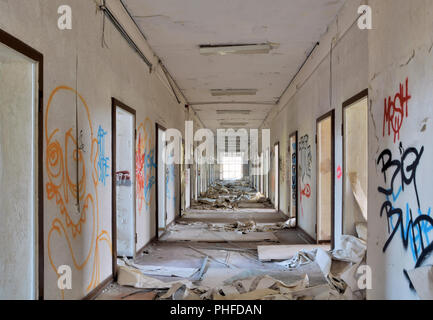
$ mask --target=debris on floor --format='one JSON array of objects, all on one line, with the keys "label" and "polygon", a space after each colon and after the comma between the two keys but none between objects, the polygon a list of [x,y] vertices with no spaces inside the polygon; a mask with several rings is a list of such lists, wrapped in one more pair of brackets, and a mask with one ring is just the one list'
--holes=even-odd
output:
[{"label": "debris on floor", "polygon": [[187,241],[202,242],[212,242],[216,243],[225,242],[265,242],[263,241],[277,242],[279,241],[277,237],[271,232],[260,232],[238,233],[230,231],[214,231],[207,229],[195,229],[173,230],[169,229],[158,241],[169,242]]},{"label": "debris on floor", "polygon": [[124,286],[131,286],[136,288],[147,289],[169,289],[175,284],[181,283],[187,286],[191,287],[193,285],[190,281],[185,279],[181,279],[177,281],[169,282],[164,282],[153,277],[147,276],[142,273],[139,269],[132,267],[124,265],[118,267],[118,273],[117,284]]},{"label": "debris on floor", "polygon": [[302,250],[310,251],[314,249],[319,247],[326,251],[330,250],[330,245],[266,245],[257,247],[258,255],[260,261],[284,261],[293,258],[296,254]]},{"label": "debris on floor", "polygon": [[[365,263],[366,245],[364,241],[352,236],[342,236],[340,242],[334,250],[326,251],[324,246],[316,246],[311,250],[306,250],[307,246],[295,254],[292,259],[281,262],[267,262],[268,266],[282,267],[283,269],[273,271],[268,270],[268,274],[256,272],[256,274],[235,268],[231,268],[229,261],[230,254],[239,254],[246,249],[238,248],[227,252],[225,262],[199,249],[190,246],[191,250],[200,254],[203,258],[201,266],[197,266],[194,279],[190,276],[174,281],[163,281],[147,275],[140,271],[139,265],[126,260],[119,260],[118,284],[138,288],[151,290],[157,294],[156,299],[191,300],[332,300],[365,299],[365,290],[358,289],[358,267]],[[289,274],[295,270],[310,264],[317,265],[325,281],[311,285],[309,273],[305,273],[299,280],[281,280],[281,274]],[[208,266],[209,262],[218,262],[221,268],[211,270],[220,270],[221,275],[226,274],[226,280],[222,280],[212,285],[203,278],[209,270]],[[204,250],[219,250],[223,252],[224,248],[216,248],[210,247]],[[222,265],[229,269],[221,269]]]},{"label": "debris on floor", "polygon": [[233,231],[239,233],[246,234],[250,232],[267,232],[286,229],[293,228],[296,226],[296,218],[292,218],[284,222],[273,223],[275,224],[256,223],[255,221],[241,222],[238,221],[234,223],[221,225],[222,224],[209,224],[208,226],[210,230],[219,231],[223,230],[224,231]]},{"label": "debris on floor", "polygon": [[124,257],[122,260],[118,259],[117,264],[119,266],[127,266],[135,268],[139,270],[146,275],[155,275],[160,276],[175,277],[186,278],[190,277],[200,270],[197,268],[187,268],[179,267],[163,266],[147,265],[143,265],[137,264],[131,261]]},{"label": "debris on floor", "polygon": [[269,208],[273,207],[269,200],[262,194],[251,188],[248,180],[240,180],[238,181],[217,181],[209,187],[207,191],[201,193],[199,199],[196,201],[192,201],[191,209],[196,210],[215,210],[220,209],[235,210],[244,207],[250,207],[254,204],[254,207]]}]

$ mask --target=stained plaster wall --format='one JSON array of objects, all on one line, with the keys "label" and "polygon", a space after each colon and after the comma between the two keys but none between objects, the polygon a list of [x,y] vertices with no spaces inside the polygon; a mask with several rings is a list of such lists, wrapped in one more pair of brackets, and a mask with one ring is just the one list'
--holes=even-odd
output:
[{"label": "stained plaster wall", "polygon": [[[306,63],[287,90],[276,109],[266,118],[262,128],[271,128],[271,146],[280,141],[280,167],[284,172],[280,172],[280,209],[288,215],[289,197],[288,180],[290,176],[287,165],[289,158],[288,147],[289,135],[298,130],[298,191],[299,227],[306,231],[312,238],[316,239],[315,225],[316,221],[316,148],[315,140],[316,130],[316,119],[335,108],[335,169],[342,165],[342,141],[341,130],[343,102],[360,92],[368,87],[368,31],[358,29],[356,22],[358,7],[366,1],[350,0],[345,3],[335,20],[329,25],[327,30],[321,37],[319,46],[315,49]],[[335,179],[335,222],[334,229],[337,243],[341,234],[342,227],[341,222],[342,183],[341,179]]]},{"label": "stained plaster wall", "polygon": [[[368,258],[367,262],[372,268],[372,289],[368,293],[369,299],[416,299],[417,295],[411,289],[404,272],[412,270],[418,266],[432,265],[432,258],[427,255],[432,249],[433,236],[431,215],[432,199],[432,170],[433,150],[431,139],[433,132],[432,120],[433,90],[433,1],[429,0],[406,1],[402,0],[375,0],[370,2],[373,9],[374,29],[369,32],[369,69],[371,108],[369,120],[369,145]],[[386,167],[381,160],[386,164],[390,160],[396,160],[395,164],[402,165],[404,170],[398,171],[396,166]],[[388,121],[384,121],[385,114],[391,114],[390,118],[396,125],[388,131]],[[379,191],[380,186],[393,194],[388,197]],[[385,106],[391,106],[389,112],[385,112]],[[390,176],[396,174],[393,184]],[[382,158],[382,152],[390,152]],[[388,212],[393,218],[387,219]],[[383,204],[386,208],[381,212]],[[387,103],[390,96],[391,104]]]},{"label": "stained plaster wall", "polygon": [[[105,19],[105,31],[103,35],[103,15],[96,7],[95,2],[86,0],[63,1],[23,0],[0,1],[0,28],[13,35],[42,53],[44,57],[44,163],[43,167],[44,177],[44,286],[46,299],[81,299],[111,274],[111,97],[115,97],[136,110],[137,116],[138,146],[137,160],[143,156],[146,160],[143,172],[144,187],[136,192],[144,197],[137,196],[137,230],[138,238],[137,249],[147,243],[155,234],[155,189],[153,183],[154,171],[155,121],[169,128],[178,128],[183,132],[185,115],[183,106],[186,102],[177,103],[165,80],[157,70],[150,74],[148,68],[109,21]],[[75,88],[79,94],[77,102],[80,136],[79,141],[82,146],[79,173],[81,177],[81,213],[77,212],[74,196],[76,166],[71,145],[75,144]],[[73,18],[72,30],[60,31],[57,26],[57,7],[66,4],[71,5]],[[72,290],[58,290],[56,269],[60,265],[69,265],[72,269]],[[98,170],[99,156],[108,158],[108,171]],[[99,127],[103,130],[100,136],[106,152],[97,154]],[[128,27],[131,31],[135,27],[129,21]],[[156,57],[149,55],[156,67]],[[118,15],[121,19],[126,16],[124,12]],[[101,47],[103,36],[106,46]]]}]

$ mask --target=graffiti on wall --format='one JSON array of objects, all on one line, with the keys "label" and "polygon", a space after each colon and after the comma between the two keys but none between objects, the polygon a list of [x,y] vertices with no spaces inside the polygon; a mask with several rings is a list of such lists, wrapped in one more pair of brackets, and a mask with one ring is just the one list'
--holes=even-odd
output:
[{"label": "graffiti on wall", "polygon": [[296,187],[297,189],[297,171],[296,173],[297,168],[296,149],[297,148],[296,143],[292,143],[292,149],[293,151],[291,157],[292,161],[291,166],[291,195],[292,207],[296,206],[297,199]]},{"label": "graffiti on wall", "polygon": [[175,184],[175,167],[173,159],[174,158],[174,154],[173,152],[168,155],[168,163],[172,163],[168,165],[167,166],[166,185],[165,189],[166,193],[166,197],[167,203],[171,203],[173,206],[173,210],[175,210],[176,206]]},{"label": "graffiti on wall", "polygon": [[149,118],[146,118],[144,122],[140,124],[137,130],[136,162],[136,175],[137,191],[136,189],[138,205],[137,206],[139,214],[141,214],[144,208],[149,211],[152,199],[151,190],[155,183],[155,176],[154,169],[156,169],[154,139],[154,131],[152,123]]},{"label": "graffiti on wall", "polygon": [[[377,165],[381,168],[384,180],[384,186],[379,186],[378,191],[386,197],[380,210],[380,216],[387,219],[389,237],[382,249],[385,253],[392,242],[400,240],[404,249],[410,251],[414,264],[414,268],[421,267],[426,260],[433,251],[433,220],[431,214],[431,207],[423,208],[418,192],[417,177],[417,170],[424,153],[424,147],[418,148],[413,147],[405,149],[400,142],[399,155],[395,157],[390,149],[385,149],[380,155],[377,161]],[[414,199],[413,204],[402,199]],[[403,270],[404,273],[407,277],[407,271]]]},{"label": "graffiti on wall", "polygon": [[105,152],[105,137],[107,134],[107,132],[103,130],[104,129],[100,126],[99,126],[97,135],[98,153],[97,171],[98,177],[99,182],[103,183],[104,187],[106,184],[106,178],[109,177],[109,164],[108,166],[109,158]]},{"label": "graffiti on wall", "polygon": [[[426,264],[428,259],[433,252],[433,222],[430,206],[424,204],[419,193],[420,187],[417,182],[419,165],[424,161],[425,146],[413,146],[405,148],[401,139],[400,132],[405,119],[409,117],[408,102],[412,98],[409,92],[409,81],[407,77],[404,85],[400,83],[399,90],[394,97],[389,96],[384,102],[383,129],[383,136],[393,136],[395,142],[400,141],[398,149],[394,152],[386,147],[380,154],[376,163],[383,175],[383,185],[378,187],[378,192],[385,197],[380,210],[380,218],[386,218],[388,237],[383,246],[383,253],[387,252],[391,244],[400,244],[412,259],[411,268],[418,268]],[[414,289],[408,277],[407,268],[402,271],[409,282],[410,288]]]},{"label": "graffiti on wall", "polygon": [[299,142],[300,170],[301,182],[300,202],[301,214],[302,216],[304,212],[303,203],[303,198],[309,199],[311,196],[311,188],[309,183],[311,178],[312,163],[312,159],[311,146],[309,142],[309,137],[310,136],[306,135],[301,137]]},{"label": "graffiti on wall", "polygon": [[394,97],[390,96],[384,100],[384,107],[383,130],[383,136],[387,135],[390,136],[393,134],[395,144],[397,140],[400,140],[400,131],[402,127],[404,119],[408,117],[408,103],[411,98],[408,87],[409,81],[407,77],[405,84],[406,85],[400,84],[398,93],[396,93]]},{"label": "graffiti on wall", "polygon": [[[83,97],[73,88],[66,86],[59,86],[53,90],[48,100],[45,115],[44,128],[45,146],[45,165],[47,178],[45,186],[48,201],[54,201],[57,208],[57,214],[52,219],[47,236],[47,244],[48,258],[52,269],[59,278],[57,271],[59,265],[65,264],[64,257],[65,252],[70,257],[76,270],[82,271],[86,268],[91,270],[90,279],[86,288],[87,292],[97,287],[100,282],[100,242],[105,243],[111,255],[111,241],[109,233],[101,228],[100,213],[100,200],[98,194],[98,187],[100,183],[98,171],[99,150],[98,143],[98,133],[94,132],[91,120],[89,107]],[[57,127],[58,118],[64,116],[65,110],[64,103],[68,98],[72,101],[78,100],[76,114],[81,116],[81,123],[77,118],[73,125],[62,128]],[[77,140],[77,128],[73,128],[77,122],[82,126],[80,144]],[[60,239],[65,239],[65,250],[59,251],[61,244]],[[90,152],[84,152],[84,148],[78,146],[86,143]],[[53,252],[51,243],[55,243],[57,250]],[[64,290],[61,294],[64,298]]]},{"label": "graffiti on wall", "polygon": [[301,136],[299,143],[300,168],[301,178],[304,182],[306,178],[311,179],[312,161],[311,145],[309,143],[309,137],[310,136],[306,135],[302,137]]}]

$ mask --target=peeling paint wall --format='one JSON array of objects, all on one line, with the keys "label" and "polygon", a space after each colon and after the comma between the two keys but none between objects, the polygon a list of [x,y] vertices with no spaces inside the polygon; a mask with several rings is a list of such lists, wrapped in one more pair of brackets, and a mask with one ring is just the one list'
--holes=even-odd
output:
[{"label": "peeling paint wall", "polygon": [[410,299],[417,298],[404,273],[420,266],[431,265],[433,261],[429,254],[433,249],[432,190],[433,186],[432,178],[433,147],[431,141],[433,130],[431,122],[433,101],[433,2],[429,0],[406,1],[402,0],[375,0],[370,2],[373,9],[373,30],[369,32],[369,75],[371,90],[371,110],[369,120],[369,191],[368,214],[369,227],[368,250],[368,263],[373,269],[373,289],[369,291],[369,299]]},{"label": "peeling paint wall", "polygon": [[[142,140],[136,142],[140,146],[137,158],[145,160],[138,175],[144,177],[142,186],[137,188],[137,249],[146,244],[155,234],[155,190],[152,180],[155,172],[153,160],[155,120],[168,128],[176,128],[183,132],[185,115],[183,104],[177,103],[172,94],[157,72],[149,73],[148,68],[122,37],[108,19],[104,21],[102,13],[96,8],[95,2],[86,0],[32,0],[0,1],[0,28],[13,35],[42,53],[44,57],[44,191],[45,299],[81,299],[111,274],[111,166],[105,184],[98,179],[98,126],[102,127],[107,133],[105,137],[105,153],[111,158],[111,96],[116,98],[137,111],[136,121]],[[71,266],[73,288],[63,292],[57,288],[57,267],[64,264]],[[77,137],[75,133],[76,126],[75,115],[76,108],[78,113],[80,156],[78,167],[80,189],[81,211],[77,212],[76,199],[77,162],[73,160],[74,147]],[[57,21],[60,16],[57,12],[58,6],[69,4],[72,9],[72,30],[58,30]]]}]

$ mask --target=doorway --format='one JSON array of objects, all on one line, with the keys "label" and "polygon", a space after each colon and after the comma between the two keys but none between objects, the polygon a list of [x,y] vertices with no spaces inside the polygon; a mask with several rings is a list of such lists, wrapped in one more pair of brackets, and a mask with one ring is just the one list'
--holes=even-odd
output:
[{"label": "doorway", "polygon": [[335,119],[334,110],[319,118],[316,125],[316,144],[317,164],[316,168],[317,176],[317,201],[316,231],[317,243],[334,243],[334,232],[333,228],[334,222],[334,166],[334,123]]},{"label": "doorway", "polygon": [[279,199],[279,169],[280,171],[279,162],[279,142],[277,142],[274,146],[274,194],[275,204],[275,208],[278,212],[280,210]]},{"label": "doorway", "polygon": [[268,200],[270,198],[269,187],[269,180],[270,162],[270,151],[268,147],[265,152],[264,159],[264,188],[265,196]]},{"label": "doorway", "polygon": [[134,258],[136,250],[136,236],[135,215],[136,197],[135,174],[136,170],[135,165],[136,141],[136,111],[114,98],[112,98],[112,146],[113,158],[112,175],[113,179],[112,188],[113,214],[112,212],[113,224],[113,273],[115,273],[117,261],[117,257],[127,257]]},{"label": "doorway", "polygon": [[42,156],[43,132],[42,94],[43,90],[43,55],[7,33],[0,29],[0,174],[2,178],[0,184],[0,267],[3,275],[0,279],[0,299],[17,299],[21,300],[36,299],[43,299],[44,293],[43,286],[44,282],[43,207],[43,177],[42,172],[43,160]]},{"label": "doorway", "polygon": [[159,237],[164,233],[166,228],[167,214],[167,205],[166,188],[168,172],[167,173],[168,168],[166,164],[166,129],[160,125],[156,123],[157,148],[156,161],[157,166],[156,187],[157,192],[156,215],[156,236]]},{"label": "doorway", "polygon": [[343,141],[343,221],[343,234],[357,236],[366,240],[367,216],[368,173],[368,89],[366,89],[343,104],[343,125],[342,129]]},{"label": "doorway", "polygon": [[298,205],[297,201],[298,197],[298,175],[297,171],[298,155],[297,147],[298,143],[298,133],[297,131],[289,136],[289,169],[288,167],[290,179],[288,179],[289,187],[289,218],[296,218],[296,223],[298,223]]},{"label": "doorway", "polygon": [[189,209],[191,205],[191,169],[189,165],[188,166],[186,170],[185,185],[185,209]]}]

